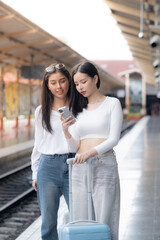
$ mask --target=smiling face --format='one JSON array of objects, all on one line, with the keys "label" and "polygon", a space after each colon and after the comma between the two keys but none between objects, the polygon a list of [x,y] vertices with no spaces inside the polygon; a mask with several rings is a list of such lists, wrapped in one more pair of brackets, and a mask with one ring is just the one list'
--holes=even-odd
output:
[{"label": "smiling face", "polygon": [[77,91],[85,97],[89,97],[97,91],[97,87],[96,85],[98,80],[98,76],[96,75],[92,78],[88,76],[89,75],[83,73],[77,72],[74,76],[74,81]]},{"label": "smiling face", "polygon": [[51,74],[48,79],[48,87],[51,92],[54,96],[54,98],[62,98],[60,99],[66,98],[69,88],[69,81],[66,76],[59,72],[54,72],[56,73]]}]

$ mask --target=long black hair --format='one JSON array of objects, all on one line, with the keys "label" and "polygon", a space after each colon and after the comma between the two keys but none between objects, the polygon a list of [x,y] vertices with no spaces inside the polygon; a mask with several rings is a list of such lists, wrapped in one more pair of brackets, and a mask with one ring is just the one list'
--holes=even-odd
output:
[{"label": "long black hair", "polygon": [[70,98],[71,87],[70,86],[71,80],[71,76],[69,72],[66,68],[64,64],[58,63],[60,64],[54,63],[56,64],[52,64],[45,69],[43,78],[42,87],[42,125],[45,129],[51,133],[52,131],[52,129],[50,121],[50,117],[53,103],[54,99],[54,95],[51,92],[48,87],[48,82],[50,75],[54,73],[59,72],[65,76],[68,79],[69,83],[69,89],[67,95],[68,98]]},{"label": "long black hair", "polygon": [[79,114],[78,113],[82,112],[83,108],[86,108],[88,103],[88,99],[81,94],[77,91],[76,86],[74,82],[74,75],[78,72],[86,74],[93,79],[96,74],[98,77],[97,86],[98,90],[100,86],[100,79],[98,71],[94,65],[90,62],[87,61],[87,62],[80,63],[75,66],[72,71],[71,88],[70,108],[72,111],[75,117]]}]

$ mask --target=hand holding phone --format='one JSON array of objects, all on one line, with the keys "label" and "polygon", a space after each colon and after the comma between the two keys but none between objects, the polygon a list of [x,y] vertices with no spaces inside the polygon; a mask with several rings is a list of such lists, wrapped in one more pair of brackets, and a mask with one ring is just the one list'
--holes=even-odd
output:
[{"label": "hand holding phone", "polygon": [[57,110],[61,113],[62,113],[63,118],[65,119],[69,117],[70,115],[71,117],[71,119],[75,119],[75,117],[73,115],[66,106],[60,108]]},{"label": "hand holding phone", "polygon": [[[64,107],[59,108],[58,110],[62,115],[61,119],[62,123],[63,132],[64,132],[66,139],[69,139],[71,136],[68,130],[69,127],[75,123],[75,118],[72,114],[67,107],[64,106]],[[69,117],[70,117],[70,119],[66,119]]]}]

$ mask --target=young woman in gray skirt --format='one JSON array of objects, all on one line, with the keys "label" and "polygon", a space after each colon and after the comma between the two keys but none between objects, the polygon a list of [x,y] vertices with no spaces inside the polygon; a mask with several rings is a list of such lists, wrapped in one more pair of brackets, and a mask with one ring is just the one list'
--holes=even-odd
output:
[{"label": "young woman in gray skirt", "polygon": [[61,117],[63,130],[68,143],[70,153],[71,152],[77,152],[77,153],[73,162],[73,203],[73,216],[74,220],[87,219],[87,167],[85,163],[87,159],[92,158],[92,162],[91,166],[92,172],[91,185],[93,212],[93,219],[99,222],[109,225],[111,232],[111,240],[118,240],[119,230],[120,197],[119,178],[116,157],[113,148],[118,143],[120,136],[123,117],[120,101],[116,98],[102,95],[98,89],[100,86],[100,80],[98,72],[95,66],[89,62],[84,62],[75,66],[72,72],[71,93],[71,102],[70,107],[77,120],[73,125],[73,121],[69,116],[66,120]]}]

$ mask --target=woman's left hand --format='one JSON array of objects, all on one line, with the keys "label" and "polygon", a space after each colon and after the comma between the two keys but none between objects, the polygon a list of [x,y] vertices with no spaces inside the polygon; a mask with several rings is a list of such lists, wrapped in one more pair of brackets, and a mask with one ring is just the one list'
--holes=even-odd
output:
[{"label": "woman's left hand", "polygon": [[73,161],[73,166],[76,162],[78,164],[82,164],[88,159],[91,157],[92,157],[98,154],[96,150],[97,149],[92,149],[88,151],[83,153],[77,153]]}]

